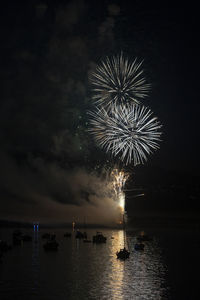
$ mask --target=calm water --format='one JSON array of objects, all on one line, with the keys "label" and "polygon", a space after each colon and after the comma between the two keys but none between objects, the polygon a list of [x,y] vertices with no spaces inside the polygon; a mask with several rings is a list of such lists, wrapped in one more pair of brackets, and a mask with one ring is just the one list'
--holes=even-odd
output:
[{"label": "calm water", "polygon": [[[123,261],[116,259],[116,252],[123,244],[123,230],[100,230],[107,238],[107,243],[98,245],[91,243],[85,243],[74,238],[64,238],[63,235],[66,230],[62,229],[48,230],[43,230],[35,232],[23,228],[22,232],[32,234],[33,238],[32,242],[25,242],[20,246],[16,246],[5,254],[0,265],[0,299],[39,299],[43,300],[64,299],[130,299],[136,300],[149,299],[155,300],[160,299],[196,299],[195,294],[198,288],[198,270],[197,263],[199,258],[198,239],[195,233],[188,231],[166,231],[154,232],[152,241],[145,243],[145,250],[141,252],[134,251],[134,245],[137,237],[133,235],[127,238],[131,254],[129,260]],[[44,241],[40,236],[45,232],[52,232],[56,233],[56,238],[59,243],[59,250],[55,252],[45,252],[43,248]],[[0,229],[0,239],[11,241],[13,229]],[[93,228],[87,231],[89,238],[97,232]]]}]

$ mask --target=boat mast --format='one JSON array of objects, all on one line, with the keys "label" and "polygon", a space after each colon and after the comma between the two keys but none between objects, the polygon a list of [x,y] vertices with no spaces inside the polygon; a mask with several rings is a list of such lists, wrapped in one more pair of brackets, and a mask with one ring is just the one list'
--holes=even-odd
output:
[{"label": "boat mast", "polygon": [[123,215],[123,226],[124,240],[124,249],[125,247],[125,223],[124,212]]}]

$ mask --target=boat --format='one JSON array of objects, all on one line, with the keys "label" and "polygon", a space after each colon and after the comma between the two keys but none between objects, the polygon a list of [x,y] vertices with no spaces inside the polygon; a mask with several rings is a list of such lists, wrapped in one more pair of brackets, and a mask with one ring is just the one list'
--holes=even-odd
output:
[{"label": "boat", "polygon": [[23,233],[19,230],[15,230],[13,233],[13,244],[15,245],[19,245],[23,243],[24,242],[32,241],[32,236],[27,234],[21,234]]},{"label": "boat", "polygon": [[130,254],[130,251],[129,253],[128,248],[127,250],[125,246],[126,244],[126,235],[125,226],[124,213],[123,215],[123,223],[124,239],[124,248],[121,248],[119,252],[118,250],[116,253],[117,257],[117,259],[121,259],[124,260],[128,258],[129,258]]},{"label": "boat", "polygon": [[75,238],[76,237],[78,239],[83,239],[88,237],[83,233],[77,229],[76,234]]},{"label": "boat", "polygon": [[45,233],[42,235],[42,239],[53,240],[55,240],[56,236],[56,234],[54,233]]},{"label": "boat", "polygon": [[22,241],[22,237],[21,239],[22,235],[22,232],[18,229],[16,229],[13,233],[12,235],[13,239],[13,245],[21,245]]},{"label": "boat", "polygon": [[43,246],[45,250],[57,250],[59,245],[57,241],[55,240],[48,240]]},{"label": "boat", "polygon": [[50,239],[51,235],[50,233],[45,233],[42,235],[42,239]]},{"label": "boat", "polygon": [[16,229],[15,231],[14,229],[13,236],[21,236],[22,232],[18,229]]},{"label": "boat", "polygon": [[32,241],[32,236],[28,235],[29,234],[25,234],[21,236],[21,239],[26,242],[31,241]]},{"label": "boat", "polygon": [[83,239],[83,242],[86,243],[91,243],[92,241],[86,238],[87,239]]},{"label": "boat", "polygon": [[7,243],[6,241],[0,240],[0,253],[7,252],[7,251],[12,249],[12,246]]},{"label": "boat", "polygon": [[107,238],[104,236],[103,235],[101,232],[96,232],[96,234],[97,235],[93,236],[93,243],[106,243]]},{"label": "boat", "polygon": [[91,243],[92,241],[91,240],[87,238],[86,225],[86,223],[84,219],[84,224],[85,230],[83,234],[84,235],[83,242],[86,243]]},{"label": "boat", "polygon": [[142,243],[136,243],[134,247],[135,250],[144,250],[144,244]]},{"label": "boat", "polygon": [[14,237],[13,238],[13,244],[14,246],[19,245],[23,244],[22,243],[22,241],[21,237],[16,236]]},{"label": "boat", "polygon": [[67,232],[65,234],[64,232],[64,237],[71,237],[71,233]]},{"label": "boat", "polygon": [[86,229],[86,222],[84,217],[84,229],[85,229],[83,233],[84,236],[83,241],[85,243],[91,243],[92,242],[89,238],[88,240]]},{"label": "boat", "polygon": [[124,260],[128,258],[129,258],[130,253],[125,247],[122,249],[119,250],[121,251],[117,251],[116,254],[118,259],[123,259]]}]

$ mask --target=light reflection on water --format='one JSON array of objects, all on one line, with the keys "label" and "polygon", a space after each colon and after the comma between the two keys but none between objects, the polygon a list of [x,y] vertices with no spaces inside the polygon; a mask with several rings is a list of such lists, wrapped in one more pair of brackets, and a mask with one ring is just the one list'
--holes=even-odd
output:
[{"label": "light reflection on water", "polygon": [[38,231],[34,231],[33,235],[32,248],[32,266],[33,282],[32,291],[34,295],[38,296],[39,284],[39,271],[40,267],[39,258],[39,248],[40,244],[39,233]]},{"label": "light reflection on water", "polygon": [[[6,253],[0,268],[0,299],[12,299],[17,292],[19,299],[115,299],[133,299],[137,300],[148,299],[167,299],[167,289],[165,279],[167,270],[164,264],[161,250],[158,245],[158,240],[154,240],[145,244],[145,250],[141,252],[133,250],[136,242],[136,237],[127,237],[130,253],[130,258],[125,261],[118,260],[116,257],[116,252],[123,247],[123,230],[102,230],[103,234],[107,237],[107,243],[98,245],[91,243],[83,243],[83,241],[73,238],[63,238],[63,229],[56,232],[59,245],[59,250],[54,253],[46,253],[43,248],[44,241],[41,238],[42,232],[38,233],[33,233],[33,239],[32,243],[24,243],[23,247],[19,246]],[[95,234],[96,230],[88,230],[89,239]],[[5,235],[12,234],[5,231]],[[4,298],[6,294],[8,298]]]},{"label": "light reflection on water", "polygon": [[123,231],[116,231],[113,235],[114,237],[109,244],[109,258],[105,264],[104,275],[100,283],[100,299],[151,299],[168,299],[167,296],[168,291],[165,284],[166,268],[163,263],[161,252],[156,241],[146,242],[145,249],[143,252],[133,250],[136,242],[136,238],[129,238],[129,249],[131,253],[130,258],[125,261],[118,260],[115,255],[116,251],[123,247]]}]

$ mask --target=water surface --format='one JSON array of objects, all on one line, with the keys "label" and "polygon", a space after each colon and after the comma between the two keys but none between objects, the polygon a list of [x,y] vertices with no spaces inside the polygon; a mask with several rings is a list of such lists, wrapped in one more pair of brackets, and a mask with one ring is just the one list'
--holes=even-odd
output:
[{"label": "water surface", "polygon": [[[152,234],[153,240],[145,243],[145,247],[144,251],[135,251],[134,247],[136,240],[137,231],[127,236],[127,240],[130,252],[130,258],[125,261],[122,261],[116,258],[116,253],[123,245],[123,230],[101,230],[103,234],[107,237],[107,243],[103,244],[83,243],[83,240],[77,240],[73,234],[71,238],[64,238],[64,229],[45,230],[35,231],[22,229],[23,232],[27,232],[33,236],[32,242],[24,242],[23,245],[16,246],[5,254],[0,265],[0,299],[41,299],[56,300],[63,299],[121,299],[134,300],[151,299],[155,300],[160,299],[194,299],[183,297],[188,294],[179,286],[174,288],[174,284],[177,278],[174,271],[184,280],[184,274],[178,273],[180,265],[176,263],[178,255],[174,255],[172,241],[180,246],[180,241],[168,232]],[[56,233],[56,238],[59,243],[59,248],[57,252],[45,252],[43,245],[45,241],[42,237],[43,232],[54,232]],[[0,238],[11,242],[13,229],[1,229],[1,234]],[[87,230],[89,239],[96,233],[96,229]],[[184,249],[178,249],[180,256],[185,260],[184,253]],[[186,268],[190,266],[185,262]],[[195,244],[194,249],[198,249]],[[192,255],[196,255],[194,250]],[[176,257],[176,261],[172,260]]]}]

